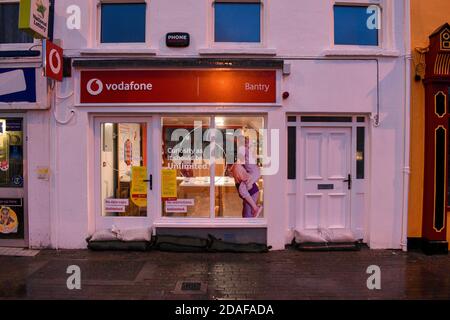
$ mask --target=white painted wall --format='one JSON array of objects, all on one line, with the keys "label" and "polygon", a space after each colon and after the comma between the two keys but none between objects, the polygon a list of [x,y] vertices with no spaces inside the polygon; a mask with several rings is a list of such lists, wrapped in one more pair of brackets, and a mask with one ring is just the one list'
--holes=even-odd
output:
[{"label": "white painted wall", "polygon": [[46,180],[39,180],[37,172],[38,167],[50,167],[49,119],[50,115],[50,111],[29,111],[26,118],[27,132],[27,152],[28,160],[27,164],[28,204],[29,242],[30,247],[35,248],[43,248],[50,247],[51,242],[50,195],[52,191],[52,179]]},{"label": "white painted wall", "polygon": [[[96,0],[57,0],[56,5],[56,21],[55,38],[62,39],[66,55],[74,57],[87,56],[97,53],[96,57],[154,54],[158,57],[199,57],[198,52],[220,54],[226,57],[240,49],[240,56],[264,57],[260,54],[276,53],[276,58],[284,59],[291,64],[291,74],[282,78],[281,91],[290,91],[290,96],[281,107],[229,107],[225,109],[216,107],[128,107],[127,112],[244,112],[267,113],[268,128],[280,128],[280,170],[278,175],[266,177],[265,187],[269,245],[281,250],[290,237],[288,232],[292,219],[288,212],[288,185],[286,177],[286,113],[323,112],[375,114],[377,107],[377,72],[379,76],[381,121],[378,127],[371,126],[369,156],[370,197],[366,219],[369,245],[373,248],[400,248],[401,232],[402,146],[403,141],[402,130],[404,69],[403,60],[403,5],[401,1],[379,0],[383,6],[384,31],[382,47],[375,50],[356,48],[332,48],[332,6],[335,1],[302,0],[264,1],[265,14],[264,46],[258,49],[241,47],[215,48],[210,41],[211,29],[209,23],[212,12],[210,0],[153,0],[148,2],[148,18],[149,44],[138,48],[128,48],[121,52],[118,48],[101,48],[96,45]],[[55,199],[50,210],[38,204],[30,212],[31,232],[32,244],[47,243],[50,237],[52,247],[67,248],[85,248],[85,237],[93,230],[93,190],[89,182],[92,176],[93,129],[88,112],[116,113],[125,109],[102,107],[94,108],[74,107],[74,96],[57,101],[56,114],[62,119],[66,119],[71,109],[75,110],[76,116],[67,125],[57,125],[53,122],[55,155],[52,171],[51,191]],[[191,46],[183,49],[167,49],[164,44],[165,33],[174,31],[183,31],[191,33]],[[74,3],[80,6],[82,23],[80,30],[67,30],[66,25],[66,8]],[[64,79],[59,95],[65,96],[76,90],[77,70],[70,79]],[[45,191],[32,190],[41,187],[42,181],[30,181],[30,191],[35,200]],[[49,230],[45,231],[49,217],[48,211],[52,212]],[[338,56],[340,60],[322,60]],[[41,152],[38,146],[34,146],[36,154]],[[36,159],[45,159],[43,152]]]}]

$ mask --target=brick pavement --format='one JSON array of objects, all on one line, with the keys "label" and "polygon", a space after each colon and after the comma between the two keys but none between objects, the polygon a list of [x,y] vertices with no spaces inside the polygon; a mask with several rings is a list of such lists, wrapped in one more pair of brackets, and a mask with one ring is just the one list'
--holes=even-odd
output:
[{"label": "brick pavement", "polygon": [[[420,253],[404,253],[399,251],[383,250],[379,251],[364,249],[359,252],[301,252],[290,250],[260,254],[203,253],[129,252],[92,252],[84,250],[66,251],[42,251],[37,257],[10,257],[0,256],[0,299],[271,299],[450,299],[450,256],[426,256]],[[367,290],[366,281],[368,276],[365,272],[369,265],[377,265],[381,267],[381,280],[382,288],[379,292]],[[82,290],[68,290],[66,286],[67,275],[66,270],[69,265],[79,265],[82,273]],[[196,294],[182,294],[174,291],[178,281],[200,281],[207,285],[206,291]]]}]

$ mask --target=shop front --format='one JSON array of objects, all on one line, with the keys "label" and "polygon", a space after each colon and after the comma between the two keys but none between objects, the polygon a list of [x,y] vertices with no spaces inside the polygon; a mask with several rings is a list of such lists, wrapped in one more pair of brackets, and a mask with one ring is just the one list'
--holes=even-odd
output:
[{"label": "shop front", "polygon": [[[85,238],[97,231],[116,227],[120,229],[151,228],[154,234],[206,236],[210,234],[228,241],[265,243],[279,251],[292,241],[296,232],[343,234],[354,240],[361,239],[372,248],[399,248],[401,235],[397,208],[400,202],[401,173],[397,170],[401,153],[398,112],[382,106],[396,96],[393,88],[387,96],[378,94],[377,63],[373,61],[333,60],[284,61],[280,59],[207,58],[103,59],[92,57],[79,57],[72,60],[72,76],[65,79],[57,91],[58,97],[54,112],[59,121],[54,128],[53,176],[51,222],[52,246],[60,248],[86,248]],[[342,74],[349,74],[345,82],[340,81]]]},{"label": "shop front", "polygon": [[205,66],[179,69],[167,68],[121,68],[116,65],[113,69],[92,67],[93,61],[75,61],[74,65],[79,71],[79,93],[78,112],[86,112],[93,135],[89,145],[92,162],[89,182],[92,193],[90,231],[112,228],[131,228],[152,227],[156,234],[168,233],[172,234],[205,236],[211,234],[233,241],[267,243],[267,217],[266,202],[275,201],[265,194],[266,174],[278,174],[270,160],[270,152],[278,148],[278,139],[271,147],[271,139],[279,136],[268,126],[270,109],[280,109],[279,82],[283,61],[258,61],[255,65],[245,68],[236,61],[229,61],[229,68]]},{"label": "shop front", "polygon": [[[33,124],[46,112],[38,110],[46,108],[46,88],[42,81],[40,69],[29,63],[5,63],[0,65],[0,246],[15,247],[29,247],[29,207],[30,201],[34,202],[28,191],[31,182],[29,178],[29,148],[26,137],[31,136],[34,140],[36,133],[32,128]],[[36,159],[32,146],[32,160]]]}]

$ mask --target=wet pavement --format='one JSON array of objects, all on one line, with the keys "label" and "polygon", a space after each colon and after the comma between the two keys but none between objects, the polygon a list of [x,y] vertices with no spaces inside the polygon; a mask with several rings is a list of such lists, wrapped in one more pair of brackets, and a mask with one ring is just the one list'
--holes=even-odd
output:
[{"label": "wet pavement", "polygon": [[[405,253],[400,251],[364,249],[358,252],[301,252],[289,250],[259,254],[203,253],[132,252],[93,252],[85,250],[65,251],[44,250],[35,257],[14,257],[0,256],[0,299],[259,299],[422,299],[450,299],[450,256],[427,256],[417,252]],[[368,290],[366,269],[371,265],[378,265],[381,269],[381,290]],[[79,266],[81,271],[81,290],[71,290],[67,289],[67,268],[72,265]],[[181,291],[181,282],[199,282],[198,291]]]}]

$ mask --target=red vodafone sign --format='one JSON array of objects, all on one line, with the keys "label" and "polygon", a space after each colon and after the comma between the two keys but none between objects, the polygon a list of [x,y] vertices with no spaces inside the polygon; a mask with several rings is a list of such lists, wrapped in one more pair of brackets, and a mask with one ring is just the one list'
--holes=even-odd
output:
[{"label": "red vodafone sign", "polygon": [[87,104],[95,104],[100,103],[104,104],[145,103],[240,103],[271,104],[276,103],[276,70],[270,70],[110,70],[108,71],[81,71],[80,103]]},{"label": "red vodafone sign", "polygon": [[44,61],[45,69],[44,67],[45,72],[45,76],[53,79],[58,81],[62,81],[63,77],[63,49],[56,45],[51,42],[52,41],[45,40],[45,63]]}]

